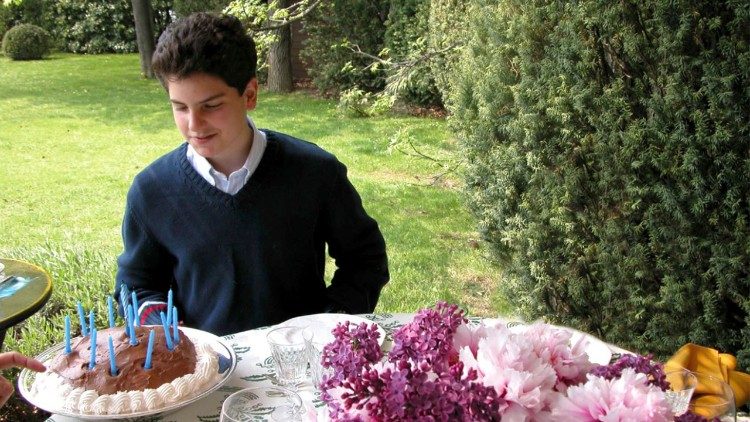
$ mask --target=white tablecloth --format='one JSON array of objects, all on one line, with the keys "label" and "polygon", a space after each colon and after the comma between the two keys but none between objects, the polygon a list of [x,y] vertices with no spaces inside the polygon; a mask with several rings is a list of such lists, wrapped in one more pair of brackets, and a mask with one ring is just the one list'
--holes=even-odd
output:
[{"label": "white tablecloth", "polygon": [[[148,420],[158,421],[181,422],[187,421],[218,422],[222,404],[225,398],[234,392],[244,388],[268,385],[277,385],[270,350],[266,342],[266,333],[273,327],[265,327],[226,336],[224,338],[232,347],[237,355],[238,365],[232,376],[226,384],[205,398],[173,413]],[[380,325],[386,331],[386,338],[383,345],[386,351],[390,349],[394,330],[412,320],[414,314],[366,314],[361,316]],[[324,404],[319,398],[310,381],[302,386],[298,392],[309,409],[315,409],[321,416],[326,413]],[[75,421],[76,419],[53,414],[48,421],[59,422]],[[621,353],[626,351],[613,346],[609,346],[613,353]]]}]

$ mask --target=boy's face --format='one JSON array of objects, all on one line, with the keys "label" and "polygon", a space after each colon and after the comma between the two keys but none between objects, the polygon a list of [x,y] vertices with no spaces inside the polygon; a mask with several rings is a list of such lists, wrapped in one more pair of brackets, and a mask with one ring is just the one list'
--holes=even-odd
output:
[{"label": "boy's face", "polygon": [[255,108],[258,86],[255,77],[250,81],[242,95],[218,77],[203,73],[195,73],[181,79],[168,79],[167,86],[176,125],[183,136],[201,156],[205,157],[216,169],[227,175],[243,165],[249,152],[252,138],[251,130],[247,122],[246,112]]}]

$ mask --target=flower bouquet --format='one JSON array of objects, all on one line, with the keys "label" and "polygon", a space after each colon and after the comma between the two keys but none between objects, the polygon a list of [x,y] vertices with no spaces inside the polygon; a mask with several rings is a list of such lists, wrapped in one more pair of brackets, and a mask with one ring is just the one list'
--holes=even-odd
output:
[{"label": "flower bouquet", "polygon": [[459,307],[441,302],[434,307],[422,310],[408,323],[393,334],[393,346],[386,356],[380,349],[376,325],[341,323],[332,331],[336,339],[323,349],[322,365],[330,370],[319,386],[331,420],[339,421],[565,421],[699,421],[704,419],[690,413],[675,417],[665,395],[669,388],[662,366],[646,356],[625,355],[609,366],[592,365],[585,352],[585,337],[571,345],[571,332],[542,323],[536,323],[511,329],[502,324],[470,326]]}]

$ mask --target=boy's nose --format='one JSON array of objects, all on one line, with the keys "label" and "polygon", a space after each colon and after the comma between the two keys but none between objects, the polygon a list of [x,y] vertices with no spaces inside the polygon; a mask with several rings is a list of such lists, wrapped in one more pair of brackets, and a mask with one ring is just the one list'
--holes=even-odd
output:
[{"label": "boy's nose", "polygon": [[204,126],[204,121],[203,117],[200,112],[194,111],[190,111],[189,116],[189,129],[193,132],[198,132]]}]

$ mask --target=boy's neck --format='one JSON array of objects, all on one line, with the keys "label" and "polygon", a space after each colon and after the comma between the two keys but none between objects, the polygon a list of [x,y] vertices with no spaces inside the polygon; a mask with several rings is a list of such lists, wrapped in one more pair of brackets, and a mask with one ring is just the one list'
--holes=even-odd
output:
[{"label": "boy's neck", "polygon": [[215,170],[223,174],[227,177],[232,173],[238,170],[244,166],[250,153],[254,139],[254,132],[250,129],[248,136],[248,142],[243,143],[241,148],[235,151],[231,152],[229,156],[224,159],[222,158],[218,159],[208,159],[209,162],[214,169]]}]

